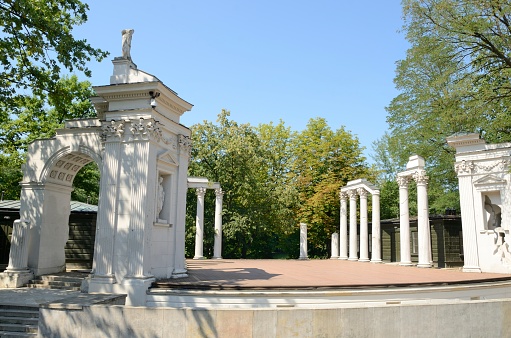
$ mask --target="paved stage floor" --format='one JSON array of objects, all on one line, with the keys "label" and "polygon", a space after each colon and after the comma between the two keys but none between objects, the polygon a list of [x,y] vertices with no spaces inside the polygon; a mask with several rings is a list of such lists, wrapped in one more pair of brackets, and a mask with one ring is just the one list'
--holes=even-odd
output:
[{"label": "paved stage floor", "polygon": [[240,260],[224,259],[220,260],[187,260],[189,278],[159,280],[152,287],[165,288],[233,289],[298,289],[309,288],[314,289],[372,287],[399,287],[419,285],[425,286],[473,283],[511,280],[511,275],[505,274],[463,272],[457,269],[419,268],[412,266],[401,266],[393,264],[348,261],[335,259],[315,260]]}]

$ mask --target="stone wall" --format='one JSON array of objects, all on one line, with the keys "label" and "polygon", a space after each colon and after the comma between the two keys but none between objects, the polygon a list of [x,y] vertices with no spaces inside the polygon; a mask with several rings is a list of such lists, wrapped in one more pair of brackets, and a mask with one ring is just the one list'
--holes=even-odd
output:
[{"label": "stone wall", "polygon": [[97,306],[85,307],[81,310],[63,309],[40,309],[39,334],[44,337],[245,337],[356,337],[511,337],[511,299],[496,300],[451,301],[432,304],[402,305],[397,302],[390,302],[384,306],[365,306],[361,305],[331,309],[316,308],[312,309],[275,308],[269,309],[185,309],[109,306]]}]

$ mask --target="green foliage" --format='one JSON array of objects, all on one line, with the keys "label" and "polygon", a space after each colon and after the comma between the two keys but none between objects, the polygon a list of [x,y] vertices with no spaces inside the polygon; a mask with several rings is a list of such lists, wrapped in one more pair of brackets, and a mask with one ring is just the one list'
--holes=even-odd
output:
[{"label": "green foliage", "polygon": [[[18,184],[22,177],[20,169],[25,157],[28,144],[37,139],[54,137],[56,129],[63,127],[63,122],[68,119],[90,117],[94,116],[94,110],[89,99],[94,93],[89,82],[80,82],[76,76],[70,77],[64,77],[58,81],[55,87],[59,96],[58,102],[51,95],[40,92],[36,95],[28,96],[17,96],[10,102],[16,102],[16,106],[10,106],[5,102],[0,102],[0,116],[4,116],[0,121],[0,163],[2,167],[0,174],[0,187],[6,191],[5,198],[18,199],[20,191]],[[94,201],[98,194],[98,182],[92,182],[90,169],[84,169],[79,172],[75,180],[83,191],[72,194],[80,201],[86,202],[89,194]],[[81,182],[89,182],[85,185],[80,186]],[[97,169],[93,169],[97,172],[93,175],[98,176]]]},{"label": "green foliage", "polygon": [[400,93],[387,107],[390,132],[375,144],[376,159],[387,180],[391,179],[390,170],[404,167],[410,155],[418,154],[426,158],[429,181],[430,208],[432,213],[443,213],[446,207],[459,209],[459,198],[457,192],[457,179],[453,170],[454,150],[448,147],[445,138],[456,133],[479,132],[489,142],[511,141],[511,116],[509,112],[511,93],[511,26],[510,21],[511,3],[501,0],[468,0],[464,1],[446,0],[403,0],[406,38],[411,45],[404,60],[397,62],[395,82]]},{"label": "green foliage", "polygon": [[56,0],[52,1],[30,0],[0,0],[0,24],[2,31],[0,39],[0,101],[9,106],[14,107],[26,90],[38,95],[42,92],[50,93],[58,102],[58,84],[63,71],[79,71],[90,77],[90,71],[86,64],[93,58],[100,61],[108,54],[98,49],[94,49],[84,40],[76,40],[72,34],[73,27],[86,22],[88,6],[77,0]]},{"label": "green foliage", "polygon": [[339,226],[339,196],[340,188],[350,180],[361,178],[373,180],[375,176],[367,166],[362,155],[362,149],[357,138],[343,128],[332,131],[323,117],[309,120],[306,129],[296,135],[293,141],[293,147],[294,159],[292,169],[293,182],[299,194],[300,204],[296,212],[298,220],[308,224],[309,253],[310,257],[326,257],[329,253],[329,239]]},{"label": "green foliage", "polygon": [[[362,175],[371,180],[370,172],[364,162],[358,140],[342,128],[334,132],[329,128],[324,119],[311,119],[306,129],[299,133],[293,132],[281,121],[277,124],[262,124],[256,127],[231,121],[227,111],[222,111],[216,124],[206,122],[192,127],[193,146],[189,175],[206,177],[211,181],[219,182],[225,192],[223,221],[224,227],[223,256],[231,258],[265,258],[282,257],[297,258],[299,253],[299,221],[309,223],[309,252],[311,256],[322,257],[328,255],[331,235],[339,224],[339,188],[349,180],[355,179]],[[204,256],[211,256],[213,249],[214,193],[207,193],[205,204],[205,229]],[[194,192],[188,192],[187,211],[186,256],[193,256],[195,225],[196,196]]]}]

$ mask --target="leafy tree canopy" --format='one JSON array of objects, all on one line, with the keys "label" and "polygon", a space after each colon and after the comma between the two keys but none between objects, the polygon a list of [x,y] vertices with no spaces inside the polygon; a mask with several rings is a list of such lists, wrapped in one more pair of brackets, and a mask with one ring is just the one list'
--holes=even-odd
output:
[{"label": "leafy tree canopy", "polygon": [[388,176],[391,162],[394,167],[403,167],[411,155],[418,154],[426,159],[430,181],[430,206],[433,212],[442,212],[448,207],[460,208],[457,193],[457,179],[453,171],[454,151],[446,145],[445,138],[456,133],[479,132],[489,142],[511,141],[511,116],[509,111],[511,96],[511,3],[503,0],[403,0],[404,31],[411,46],[407,52],[406,58],[397,63],[395,82],[400,93],[387,107],[390,132],[376,143],[376,160],[386,157],[381,168]]}]

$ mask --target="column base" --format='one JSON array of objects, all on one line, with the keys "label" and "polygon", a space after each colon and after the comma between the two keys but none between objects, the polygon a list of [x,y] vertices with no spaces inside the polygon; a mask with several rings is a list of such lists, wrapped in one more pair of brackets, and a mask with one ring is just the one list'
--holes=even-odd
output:
[{"label": "column base", "polygon": [[342,260],[348,260],[348,257],[346,256],[341,256],[337,259]]},{"label": "column base", "polygon": [[478,267],[463,267],[462,271],[465,272],[471,272],[482,273],[481,269]]},{"label": "column base", "polygon": [[17,288],[22,286],[26,284],[34,278],[34,274],[28,270],[24,270],[22,271],[6,271],[0,274],[0,287],[7,288]]},{"label": "column base", "polygon": [[358,257],[354,258],[350,257],[349,259],[348,257],[348,261],[359,261]]},{"label": "column base", "polygon": [[369,262],[370,261],[369,258],[361,258],[357,261],[362,262]]},{"label": "column base", "polygon": [[339,259],[339,256],[331,256],[330,260],[331,259]]},{"label": "column base", "polygon": [[171,279],[172,278],[184,278],[188,277],[187,270],[185,269],[175,269],[172,273]]},{"label": "column base", "polygon": [[307,260],[310,258],[306,257],[299,257],[299,260]]},{"label": "column base", "polygon": [[375,264],[379,263],[383,263],[384,262],[380,259],[374,259],[370,261],[372,262],[370,263],[377,263]]},{"label": "column base", "polygon": [[433,266],[429,263],[421,263],[416,265],[418,266],[416,267],[421,268],[430,268]]},{"label": "column base", "polygon": [[203,256],[196,256],[192,258],[195,260],[202,260],[206,258]]},{"label": "column base", "polygon": [[223,259],[220,255],[220,257],[217,257],[213,256],[212,259],[214,259],[218,260]]},{"label": "column base", "polygon": [[399,265],[402,266],[413,266],[413,263],[411,262],[400,262]]}]

